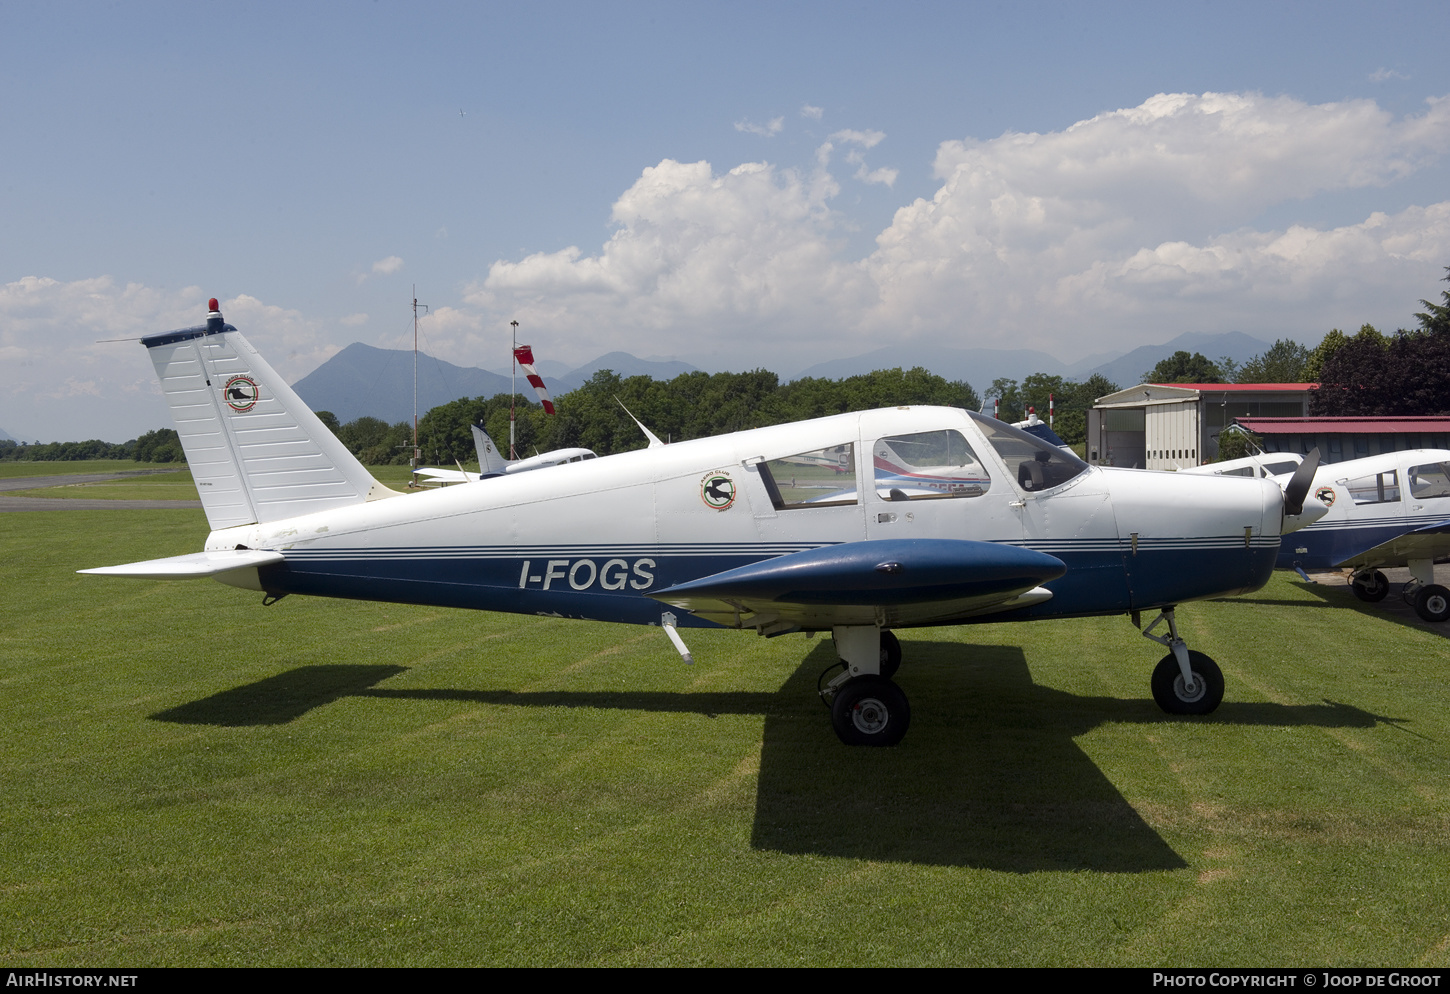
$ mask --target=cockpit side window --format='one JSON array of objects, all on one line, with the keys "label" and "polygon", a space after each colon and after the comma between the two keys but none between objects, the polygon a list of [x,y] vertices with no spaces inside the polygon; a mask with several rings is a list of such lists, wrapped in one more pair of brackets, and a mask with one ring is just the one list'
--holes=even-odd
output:
[{"label": "cockpit side window", "polygon": [[896,501],[968,497],[974,497],[986,493],[990,486],[990,477],[961,433],[955,430],[939,430],[877,439],[872,451],[875,486],[880,499]]},{"label": "cockpit side window", "polygon": [[998,420],[973,412],[966,412],[985,434],[989,442],[1011,471],[1015,473],[1018,484],[1024,490],[1036,492],[1064,484],[1087,470],[1089,465],[1072,453]]},{"label": "cockpit side window", "polygon": [[1401,499],[1397,471],[1387,471],[1351,480],[1339,481],[1348,491],[1353,502],[1358,505],[1367,504],[1397,502]]},{"label": "cockpit side window", "polygon": [[766,461],[759,464],[760,476],[777,511],[785,509],[852,505],[858,503],[854,443],[846,443]]}]

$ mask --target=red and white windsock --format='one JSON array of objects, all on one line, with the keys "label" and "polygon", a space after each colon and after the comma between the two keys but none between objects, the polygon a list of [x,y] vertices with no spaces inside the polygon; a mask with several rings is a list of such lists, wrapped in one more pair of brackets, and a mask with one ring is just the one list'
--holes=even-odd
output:
[{"label": "red and white windsock", "polygon": [[522,345],[514,348],[514,357],[526,375],[528,382],[532,385],[540,399],[545,412],[550,415],[554,414],[555,410],[544,383],[534,367],[534,358],[530,346]]}]

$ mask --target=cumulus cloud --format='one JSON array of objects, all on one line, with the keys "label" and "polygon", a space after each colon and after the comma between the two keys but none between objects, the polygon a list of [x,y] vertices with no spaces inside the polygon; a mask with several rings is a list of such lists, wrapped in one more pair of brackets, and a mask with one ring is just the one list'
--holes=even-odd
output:
[{"label": "cumulus cloud", "polygon": [[390,275],[400,270],[404,266],[404,261],[401,257],[395,256],[389,256],[372,264],[371,270],[372,274],[377,275]]},{"label": "cumulus cloud", "polygon": [[746,120],[737,121],[734,126],[737,131],[753,134],[765,137],[772,137],[779,133],[783,130],[784,122],[784,117],[777,117],[770,120],[764,125],[759,125]]},{"label": "cumulus cloud", "polygon": [[[936,150],[934,193],[901,205],[867,256],[851,257],[843,233],[855,222],[835,203],[843,188],[832,163],[861,182],[890,185],[897,171],[870,167],[886,136],[876,131],[836,130],[800,168],[751,161],[728,169],[667,159],[645,169],[612,206],[612,231],[601,246],[572,245],[494,264],[451,305],[437,307],[422,327],[431,352],[463,362],[498,352],[511,320],[551,358],[583,362],[611,350],[689,356],[710,355],[737,369],[760,365],[788,373],[817,361],[915,341],[956,346],[1036,347],[1070,360],[1089,352],[1165,341],[1182,332],[1242,330],[1269,340],[1286,335],[1312,341],[1332,326],[1408,324],[1420,297],[1434,298],[1450,256],[1450,200],[1342,218],[1334,224],[1292,223],[1295,204],[1321,194],[1386,187],[1443,158],[1450,144],[1450,98],[1431,98],[1421,112],[1398,117],[1368,100],[1309,105],[1289,98],[1210,93],[1164,94],[1051,131],[943,141]],[[133,343],[96,346],[95,342],[199,323],[206,296],[195,286],[173,291],[97,279],[68,282],[31,277],[0,287],[0,360],[20,376],[0,398],[0,424],[14,435],[50,437],[41,418],[84,416],[85,424],[106,424],[153,396],[157,416],[139,430],[167,424],[144,352]],[[225,313],[293,380],[353,337],[338,330],[363,316],[323,321],[246,295],[223,302]],[[1290,223],[1262,224],[1269,208]],[[99,434],[82,428],[55,437]]]},{"label": "cumulus cloud", "polygon": [[[1289,98],[1213,93],[1201,95],[1168,94],[1046,134],[1008,134],[991,141],[958,140],[941,143],[934,166],[941,185],[934,196],[901,208],[867,263],[883,291],[879,320],[909,307],[926,328],[931,314],[968,313],[985,338],[1046,343],[1065,320],[1099,336],[1094,345],[1130,345],[1149,319],[1180,330],[1226,328],[1229,314],[1187,305],[1216,285],[1219,298],[1229,285],[1247,306],[1235,319],[1244,330],[1267,330],[1284,316],[1252,309],[1278,295],[1269,286],[1293,285],[1303,305],[1315,300],[1309,288],[1343,277],[1361,288],[1396,271],[1400,290],[1433,282],[1426,269],[1365,229],[1362,237],[1298,228],[1280,233],[1241,230],[1265,209],[1326,191],[1387,185],[1442,155],[1450,141],[1450,99],[1432,99],[1425,113],[1397,119],[1370,101],[1309,105]],[[1450,251],[1435,215],[1407,212],[1400,223],[1420,231],[1442,256]],[[1327,245],[1352,243],[1382,265],[1344,272]],[[1251,245],[1272,245],[1283,259],[1276,276],[1256,268]],[[1087,285],[1104,288],[1086,299],[1072,297]],[[1167,297],[1152,291],[1166,283],[1177,288]]]},{"label": "cumulus cloud", "polygon": [[829,140],[833,142],[841,142],[857,144],[869,149],[874,147],[886,137],[884,132],[871,130],[867,131],[845,129],[836,132],[829,136]]},{"label": "cumulus cloud", "polygon": [[[69,282],[31,276],[0,286],[0,357],[12,373],[0,401],[0,424],[13,435],[50,441],[97,437],[118,442],[171,423],[145,349],[137,343],[142,336],[204,323],[208,294],[194,286],[173,290],[119,283],[108,275]],[[288,380],[295,380],[338,351],[339,345],[329,340],[331,329],[324,323],[244,294],[220,301],[228,322],[247,328],[247,336]]]},{"label": "cumulus cloud", "polygon": [[1038,346],[1070,359],[1089,351],[1161,341],[1188,329],[1315,335],[1331,326],[1407,313],[1450,257],[1445,203],[1413,208],[1326,230],[1300,224],[1267,231],[1251,227],[1263,211],[1337,190],[1388,186],[1443,156],[1450,144],[1450,98],[1430,98],[1423,113],[1397,117],[1368,99],[1313,105],[1282,96],[1167,93],[1049,132],[942,141],[932,165],[939,184],[933,196],[902,205],[866,259],[844,259],[832,200],[840,191],[831,160],[843,157],[858,181],[891,185],[898,171],[869,168],[864,153],[881,145],[883,132],[843,128],[818,147],[809,173],[752,162],[720,174],[707,163],[664,162],[648,169],[615,205],[611,239],[592,253],[575,246],[495,264],[465,300],[484,312],[518,309],[570,336],[588,336],[602,348],[682,352],[705,332],[753,354],[838,355],[911,336],[955,345]]},{"label": "cumulus cloud", "polygon": [[1409,76],[1396,71],[1381,67],[1369,75],[1369,80],[1377,83],[1386,81],[1391,79],[1404,80],[1408,80]]},{"label": "cumulus cloud", "polygon": [[809,119],[818,120],[822,119],[824,111],[821,107],[805,104],[800,110],[800,115]]}]

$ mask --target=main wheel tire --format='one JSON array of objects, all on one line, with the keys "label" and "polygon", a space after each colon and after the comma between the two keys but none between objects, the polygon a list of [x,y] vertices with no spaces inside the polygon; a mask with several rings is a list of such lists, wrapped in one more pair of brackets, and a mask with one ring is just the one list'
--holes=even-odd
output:
[{"label": "main wheel tire", "polygon": [[1416,595],[1414,606],[1416,612],[1423,620],[1431,622],[1443,622],[1450,618],[1450,590],[1443,586],[1435,584],[1422,586]]},{"label": "main wheel tire", "polygon": [[880,634],[880,676],[889,679],[898,671],[902,661],[902,649],[898,638],[890,630],[882,630]]},{"label": "main wheel tire", "polygon": [[1381,571],[1374,570],[1367,573],[1356,574],[1351,580],[1351,588],[1357,598],[1364,602],[1373,603],[1381,601],[1389,594],[1389,581]]},{"label": "main wheel tire", "polygon": [[894,746],[902,740],[910,724],[910,708],[905,694],[890,680],[874,676],[863,676],[849,681],[836,692],[832,705],[832,725],[840,740],[846,745]]},{"label": "main wheel tire", "polygon": [[1188,650],[1191,671],[1194,678],[1194,692],[1186,692],[1182,673],[1175,655],[1171,652],[1162,659],[1152,673],[1151,686],[1154,699],[1165,712],[1172,714],[1201,715],[1213,712],[1222,701],[1225,685],[1222,672],[1212,658],[1197,650]]}]

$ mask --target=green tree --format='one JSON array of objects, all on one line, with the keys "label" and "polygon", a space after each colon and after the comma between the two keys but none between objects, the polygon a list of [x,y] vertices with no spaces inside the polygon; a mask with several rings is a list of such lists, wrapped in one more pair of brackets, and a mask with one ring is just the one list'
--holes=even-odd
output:
[{"label": "green tree", "polygon": [[1310,350],[1298,342],[1286,338],[1277,340],[1263,355],[1257,355],[1238,368],[1231,382],[1240,383],[1286,383],[1301,382],[1311,355]]},{"label": "green tree", "polygon": [[167,463],[172,462],[185,462],[185,457],[176,429],[164,428],[152,431],[142,435],[130,443],[133,459],[140,462]]},{"label": "green tree", "polygon": [[1200,353],[1190,353],[1180,350],[1157,364],[1150,372],[1144,374],[1143,381],[1150,383],[1220,383],[1225,381],[1222,370],[1214,363]]},{"label": "green tree", "polygon": [[[1450,333],[1450,291],[1443,291],[1442,295],[1443,303],[1439,304],[1421,298],[1420,303],[1426,307],[1427,311],[1414,314],[1419,321],[1421,330],[1429,333],[1440,334]],[[1450,282],[1450,275],[1446,275],[1443,281]],[[1446,273],[1450,273],[1450,267],[1446,267]]]},{"label": "green tree", "polygon": [[1221,462],[1240,458],[1263,451],[1263,443],[1261,438],[1233,424],[1223,430],[1218,435],[1219,447],[1216,461]]},{"label": "green tree", "polygon": [[999,377],[993,381],[988,391],[987,400],[989,404],[995,399],[998,417],[1002,420],[1010,422],[1021,420],[1025,410],[1018,382],[1014,379]]},{"label": "green tree", "polygon": [[1321,379],[1325,363],[1335,352],[1349,341],[1349,337],[1336,327],[1326,334],[1317,347],[1310,353],[1301,374],[1307,382],[1317,382]]}]

